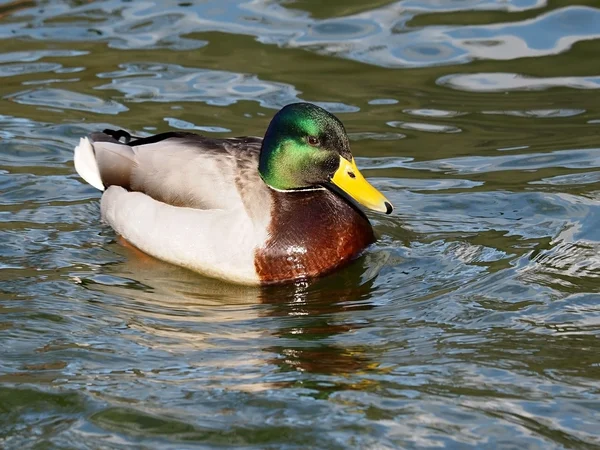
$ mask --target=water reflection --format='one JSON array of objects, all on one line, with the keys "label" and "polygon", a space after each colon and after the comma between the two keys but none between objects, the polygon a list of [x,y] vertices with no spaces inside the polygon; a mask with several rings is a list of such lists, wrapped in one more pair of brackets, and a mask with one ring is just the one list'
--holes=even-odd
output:
[{"label": "water reflection", "polygon": [[[415,67],[468,62],[476,58],[500,60],[550,55],[566,51],[579,41],[600,37],[597,25],[599,12],[595,8],[569,5],[524,21],[470,26],[415,26],[412,22],[424,13],[445,13],[465,9],[493,11],[523,11],[545,7],[543,0],[498,2],[493,0],[486,1],[452,2],[407,1],[389,2],[367,11],[347,14],[341,18],[315,19],[298,10],[267,1],[229,2],[216,7],[211,3],[186,3],[170,2],[134,4],[117,0],[106,0],[74,5],[67,2],[56,2],[52,8],[35,8],[29,3],[16,4],[27,9],[19,15],[35,18],[33,27],[26,26],[24,21],[15,21],[4,32],[19,38],[64,41],[108,41],[113,47],[123,49],[164,48],[189,51],[204,47],[209,43],[193,33],[222,32],[254,36],[262,42],[290,48],[302,48],[320,53],[357,60],[388,67]],[[63,21],[65,17],[78,17],[64,32]],[[546,30],[542,39],[536,29]],[[297,7],[314,8],[301,2]]]},{"label": "water reflection", "polygon": [[[53,1],[0,1],[0,330],[0,436],[4,447],[84,448],[90,442],[109,448],[220,448],[234,445],[251,448],[557,448],[598,446],[598,317],[600,158],[598,147],[598,78],[599,9],[591,2],[549,2],[542,0],[427,0],[318,2],[314,0],[205,2]],[[257,289],[226,285],[142,256],[114,242],[115,234],[99,221],[98,192],[81,181],[72,167],[72,149],[80,136],[99,129],[121,127],[138,134],[180,129],[231,135],[262,135],[276,107],[300,99],[314,101],[339,114],[349,133],[354,152],[367,177],[399,207],[391,217],[370,216],[381,239],[361,260],[334,275],[303,285]]]},{"label": "water reflection", "polygon": [[[350,347],[335,345],[336,336],[354,331],[365,325],[346,314],[374,308],[370,301],[376,276],[388,259],[388,253],[380,250],[357,261],[348,269],[320,280],[299,282],[292,286],[275,286],[260,288],[233,285],[206,278],[156,260],[127,245],[122,247],[115,244],[114,249],[125,257],[123,262],[112,267],[108,273],[94,275],[73,274],[79,282],[91,289],[129,300],[110,307],[128,323],[128,327],[136,332],[128,336],[138,344],[172,352],[208,349],[226,344],[237,346],[248,340],[276,342],[276,345],[269,345],[253,357],[252,363],[277,366],[283,374],[291,370],[332,375],[357,373],[366,368],[372,369],[377,365],[364,355],[365,347],[361,345]],[[246,366],[250,361],[244,357],[236,362]],[[239,389],[248,389],[247,380],[242,380]],[[232,360],[227,363],[233,368],[237,363]],[[268,387],[260,384],[261,390]]]},{"label": "water reflection", "polygon": [[257,76],[210,70],[202,70],[175,65],[153,64],[125,64],[120,71],[99,74],[99,78],[108,78],[112,80],[110,84],[98,86],[97,89],[103,90],[107,89],[121,91],[129,101],[143,102],[145,101],[162,102],[193,101],[203,101],[210,105],[227,106],[242,100],[257,99],[263,107],[280,108],[287,104],[299,101],[298,92],[293,86],[282,83],[260,81]]},{"label": "water reflection", "polygon": [[296,371],[334,375],[353,374],[359,373],[365,369],[373,369],[378,365],[365,356],[365,346],[342,347],[335,345],[336,335],[350,333],[364,325],[349,318],[344,319],[344,313],[372,309],[373,305],[368,301],[372,294],[374,278],[361,282],[362,273],[355,268],[349,270],[329,281],[320,280],[311,285],[298,285],[290,298],[287,291],[283,297],[275,292],[264,291],[261,301],[272,306],[268,316],[277,317],[295,317],[293,323],[271,331],[273,335],[279,337],[277,346],[271,347],[264,350],[278,354],[270,363],[279,365],[281,372]]},{"label": "water reflection", "polygon": [[543,90],[555,87],[566,87],[578,89],[600,89],[600,77],[595,76],[583,77],[534,77],[511,73],[478,73],[476,74],[455,74],[444,76],[437,80],[438,84],[459,90],[479,92],[501,92],[523,90]]}]

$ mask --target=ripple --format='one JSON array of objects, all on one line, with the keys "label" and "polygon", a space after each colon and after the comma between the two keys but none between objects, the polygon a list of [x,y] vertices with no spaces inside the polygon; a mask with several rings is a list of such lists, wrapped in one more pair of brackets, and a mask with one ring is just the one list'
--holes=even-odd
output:
[{"label": "ripple", "polygon": [[406,135],[401,133],[385,133],[363,132],[355,132],[353,133],[348,133],[349,139],[352,140],[365,140],[388,141],[393,141],[401,139],[405,139]]},{"label": "ripple", "polygon": [[333,113],[349,113],[361,111],[359,107],[352,105],[345,104],[340,102],[331,102],[313,101],[311,102]]},{"label": "ripple", "polygon": [[62,67],[60,64],[52,63],[21,63],[19,64],[8,64],[0,65],[0,77],[4,77],[19,76],[27,74],[38,73],[51,72],[55,72]]},{"label": "ripple", "polygon": [[[545,4],[542,0],[499,2],[491,0],[453,3],[439,2],[399,1],[341,18],[313,19],[306,14],[266,0],[236,4],[226,8],[216,8],[210,3],[189,3],[185,7],[174,3],[159,6],[151,2],[131,4],[114,0],[104,0],[100,9],[94,4],[68,5],[60,3],[53,7],[35,11],[36,20],[33,28],[25,22],[16,22],[4,30],[0,29],[0,35],[26,39],[67,41],[107,41],[113,47],[126,49],[163,48],[188,51],[207,46],[207,41],[192,37],[196,34],[210,32],[236,33],[253,36],[261,42],[282,47],[301,48],[318,53],[355,60],[385,67],[417,67],[468,62],[474,59],[507,59],[555,54],[568,50],[575,42],[597,38],[600,34],[597,24],[600,11],[594,8],[577,6],[560,8],[534,18],[514,23],[457,27],[447,26],[412,28],[408,24],[411,19],[423,13],[441,13],[462,10],[468,5],[475,10],[496,11],[522,11],[539,8]],[[71,23],[66,33],[61,19],[75,15],[79,20]],[[531,30],[545,30],[540,33]]]},{"label": "ripple", "polygon": [[[600,279],[600,243],[580,242],[560,242],[549,251],[545,251],[538,255],[530,265],[521,271],[523,278],[536,283],[569,287],[575,286],[575,281],[580,282],[584,279]],[[600,319],[594,318],[596,325],[600,330]],[[584,319],[579,316],[578,320],[583,323]],[[565,316],[566,312],[562,311],[561,316]]]},{"label": "ripple", "polygon": [[0,63],[5,63],[16,62],[21,63],[30,62],[34,62],[44,58],[71,57],[77,57],[89,54],[89,51],[69,50],[33,50],[29,51],[20,51],[16,52],[0,53]]},{"label": "ripple", "polygon": [[414,37],[414,42],[407,40],[407,43],[403,45],[398,45],[390,49],[390,55],[395,61],[390,65],[397,66],[419,67],[440,64],[448,64],[466,62],[468,59],[468,53],[461,49],[446,42],[435,42],[432,38],[420,37]]},{"label": "ripple", "polygon": [[378,183],[378,187],[388,190],[401,188],[419,191],[440,191],[454,189],[469,189],[483,185],[483,182],[461,179],[418,179],[397,178],[393,179],[386,179]]},{"label": "ripple", "polygon": [[381,98],[383,99],[373,99],[368,102],[369,105],[388,105],[397,104],[399,101],[395,99],[387,99]]},{"label": "ripple", "polygon": [[462,116],[468,113],[457,111],[452,111],[436,109],[406,109],[402,111],[405,112],[404,113],[420,117],[431,117],[448,118]]},{"label": "ripple", "polygon": [[516,110],[494,111],[482,111],[483,114],[496,115],[505,115],[519,117],[546,118],[573,117],[585,113],[586,111],[582,109],[540,109],[538,110],[530,110],[520,111]]},{"label": "ripple", "polygon": [[[456,46],[469,52],[470,57],[501,60],[558,54],[567,50],[574,44],[580,41],[600,38],[600,9],[580,6],[569,6],[542,14],[534,18],[515,23],[478,26],[469,26],[443,30]],[[531,31],[535,29],[544,30],[543,34]]]},{"label": "ripple", "polygon": [[508,170],[530,170],[554,167],[560,167],[576,169],[588,169],[592,167],[600,167],[600,149],[574,149],[570,150],[531,154],[515,154],[486,157],[463,157],[430,161],[400,163],[404,166],[416,169],[423,169],[448,173],[464,174],[477,173],[485,173]]},{"label": "ripple", "polygon": [[476,74],[453,74],[442,77],[437,80],[437,84],[461,91],[484,92],[518,91],[521,90],[544,90],[555,87],[567,87],[577,89],[600,89],[600,77],[551,77],[547,78],[533,77],[511,73],[478,73]]},{"label": "ripple", "polygon": [[397,121],[391,121],[386,124],[395,128],[403,128],[401,129],[420,131],[435,133],[460,133],[462,130],[458,127],[447,125],[432,124],[424,123],[407,122]]},{"label": "ripple", "polygon": [[147,64],[124,64],[120,66],[122,70],[99,74],[99,78],[108,78],[112,79],[111,83],[99,86],[98,90],[116,90],[122,92],[128,101],[137,102],[162,102],[195,101],[204,102],[210,105],[227,106],[242,100],[256,100],[263,106],[271,108],[279,108],[289,103],[299,101],[298,92],[292,85],[283,83],[262,81],[255,75],[238,74],[230,72],[201,69],[188,68],[178,65],[145,63]]},{"label": "ripple", "polygon": [[[499,233],[507,236],[520,236],[520,244],[527,248],[525,240],[546,238],[558,236],[566,224],[562,218],[570,214],[573,220],[582,220],[593,209],[592,205],[579,203],[577,197],[557,194],[535,192],[515,193],[500,191],[484,192],[474,189],[453,193],[402,192],[401,197],[396,191],[387,196],[393,202],[398,203],[397,199],[402,198],[402,214],[407,226],[422,233],[445,236],[449,233],[475,233],[482,236],[486,233]],[[507,253],[519,252],[519,245],[512,245]],[[436,212],[442,209],[449,212],[442,218],[438,217]],[[528,261],[524,261],[523,267],[527,267]]]},{"label": "ripple", "polygon": [[320,21],[309,27],[308,31],[299,38],[295,40],[295,44],[310,43],[321,43],[329,41],[346,41],[358,39],[362,39],[370,35],[376,34],[381,31],[377,23],[366,20],[344,18],[346,19],[331,21]]},{"label": "ripple", "polygon": [[128,110],[127,107],[113,100],[104,100],[98,97],[79,93],[63,89],[53,88],[39,88],[20,92],[4,97],[17,103],[27,105],[44,106],[54,108],[75,110],[105,114],[115,115]]},{"label": "ripple", "polygon": [[228,132],[233,131],[227,128],[215,126],[199,126],[187,121],[181,119],[166,117],[163,119],[168,123],[170,127],[185,130],[196,130],[215,133]]},{"label": "ripple", "polygon": [[[285,83],[264,81],[253,75],[213,70],[189,68],[178,65],[145,63],[143,64],[124,64],[120,66],[122,70],[99,74],[99,78],[112,78],[111,83],[98,86],[97,90],[116,90],[122,92],[127,100],[133,102],[203,102],[209,105],[222,106],[232,105],[242,100],[254,100],[264,107],[278,109],[290,103],[302,101],[297,90],[291,85]],[[337,102],[312,102],[334,113],[353,112],[359,111],[358,107]]]},{"label": "ripple", "polygon": [[[579,200],[580,206],[587,208],[587,214],[579,220],[567,223],[552,242],[550,248],[539,253],[528,266],[523,268],[520,272],[525,279],[550,286],[574,287],[577,283],[595,281],[600,275],[600,233],[597,226],[597,221],[600,216],[600,209],[596,201],[588,200]],[[575,180],[563,180],[558,181],[571,183]],[[564,308],[560,318],[565,319]],[[575,319],[583,322],[585,318]],[[600,321],[596,325],[600,330]],[[583,182],[590,181],[584,179]]]},{"label": "ripple", "polygon": [[489,11],[493,10],[517,12],[540,8],[547,5],[547,0],[510,0],[499,2],[496,0],[460,0],[454,1],[436,0],[432,1],[416,0],[401,0],[400,3],[404,8],[429,12],[452,12],[457,11],[480,10]]}]

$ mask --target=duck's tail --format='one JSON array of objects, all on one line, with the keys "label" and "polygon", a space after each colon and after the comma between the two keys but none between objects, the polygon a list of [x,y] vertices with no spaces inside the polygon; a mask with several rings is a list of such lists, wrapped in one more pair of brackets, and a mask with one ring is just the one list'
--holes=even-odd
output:
[{"label": "duck's tail", "polygon": [[119,142],[111,136],[104,133],[92,133],[91,137],[81,138],[79,143],[74,150],[74,163],[76,171],[84,180],[94,187],[102,191],[110,185],[119,185],[129,189],[131,173],[135,160],[135,154],[131,146]]},{"label": "duck's tail", "polygon": [[90,141],[87,137],[85,137],[80,139],[79,145],[76,146],[74,150],[74,163],[77,173],[87,182],[94,187],[104,192],[105,187],[102,180],[96,158],[94,149]]}]

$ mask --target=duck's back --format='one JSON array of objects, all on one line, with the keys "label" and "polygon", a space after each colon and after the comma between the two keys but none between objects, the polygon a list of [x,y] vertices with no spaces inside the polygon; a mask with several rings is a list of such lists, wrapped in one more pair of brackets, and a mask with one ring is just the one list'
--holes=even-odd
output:
[{"label": "duck's back", "polygon": [[262,182],[257,170],[261,139],[253,137],[222,139],[213,139],[192,133],[175,132],[165,133],[146,138],[135,139],[125,143],[116,140],[108,130],[102,133],[92,133],[91,138],[102,185],[106,188],[112,185],[120,186],[130,191],[141,192],[157,200],[170,205],[202,209],[234,209],[243,202],[241,192],[248,191],[248,186],[261,187]]}]

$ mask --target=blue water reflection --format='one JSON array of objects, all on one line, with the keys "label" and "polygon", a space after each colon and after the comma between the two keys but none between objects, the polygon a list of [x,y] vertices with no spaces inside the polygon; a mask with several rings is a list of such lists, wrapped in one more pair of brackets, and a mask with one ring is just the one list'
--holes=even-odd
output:
[{"label": "blue water reflection", "polygon": [[[600,446],[599,337],[600,219],[600,69],[600,6],[590,1],[504,0],[381,0],[336,2],[251,0],[189,2],[105,0],[0,0],[0,389],[0,448],[114,449],[283,448],[385,449],[392,448],[522,448],[541,449],[594,448]],[[264,289],[228,285],[149,258],[125,245],[99,218],[100,193],[77,177],[72,164],[73,146],[90,131],[119,127],[140,135],[176,129],[219,136],[262,135],[276,108],[300,100],[315,102],[336,113],[346,126],[356,160],[367,178],[398,207],[390,216],[369,213],[379,241],[350,266],[320,280]]]}]

